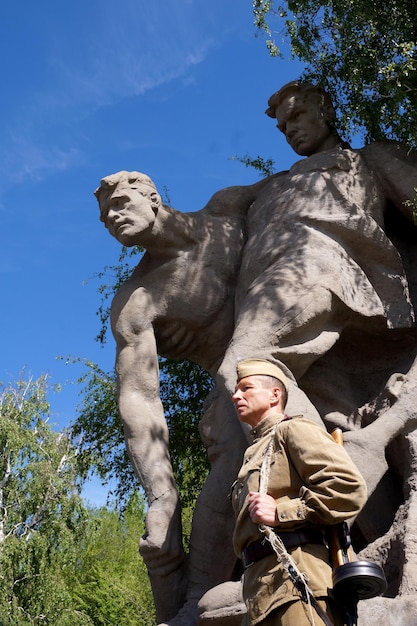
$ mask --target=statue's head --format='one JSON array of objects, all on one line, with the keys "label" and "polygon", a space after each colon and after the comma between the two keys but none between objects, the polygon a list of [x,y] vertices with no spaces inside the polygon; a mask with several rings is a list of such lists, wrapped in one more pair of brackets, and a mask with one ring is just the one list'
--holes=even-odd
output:
[{"label": "statue's head", "polygon": [[96,189],[94,193],[99,203],[101,211],[100,220],[105,222],[103,212],[111,199],[115,199],[116,194],[119,197],[121,193],[130,195],[138,192],[143,196],[148,197],[151,203],[152,209],[157,209],[162,202],[158,192],[151,178],[145,174],[134,171],[122,171],[108,176],[101,180],[100,187]]},{"label": "statue's head", "polygon": [[308,156],[322,150],[327,149],[340,142],[340,138],[334,126],[335,116],[335,111],[330,97],[325,90],[310,83],[298,81],[290,81],[268,99],[268,108],[265,113],[270,117],[277,120],[277,128],[284,133],[288,142],[297,153],[303,156]]},{"label": "statue's head", "polygon": [[138,236],[151,226],[162,203],[161,199],[152,180],[145,173],[121,171],[115,174],[102,178],[100,186],[94,193],[99,203],[100,209],[100,219],[112,235],[123,245],[136,245]]}]

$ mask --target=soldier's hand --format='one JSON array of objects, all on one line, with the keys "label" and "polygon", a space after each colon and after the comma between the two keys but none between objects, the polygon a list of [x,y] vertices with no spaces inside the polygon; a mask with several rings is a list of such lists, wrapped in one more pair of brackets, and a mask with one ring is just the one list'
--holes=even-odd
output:
[{"label": "soldier's hand", "polygon": [[249,492],[249,504],[248,508],[251,520],[256,524],[263,523],[269,526],[276,526],[279,524],[275,500],[267,494],[263,494],[256,492]]}]

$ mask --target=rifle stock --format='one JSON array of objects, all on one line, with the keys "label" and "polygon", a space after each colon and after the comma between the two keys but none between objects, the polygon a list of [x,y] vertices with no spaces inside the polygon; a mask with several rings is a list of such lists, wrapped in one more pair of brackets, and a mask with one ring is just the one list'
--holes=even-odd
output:
[{"label": "rifle stock", "polygon": [[[344,626],[357,626],[357,601],[375,597],[384,593],[387,587],[385,575],[381,567],[377,564],[364,561],[358,561],[354,559],[351,544],[349,528],[346,521],[330,527],[329,547],[333,571],[333,593],[336,600],[342,610]],[[331,434],[335,442],[343,446],[343,433],[338,427]]]},{"label": "rifle stock", "polygon": [[[339,566],[353,561],[353,554],[350,546],[351,544],[349,529],[346,522],[342,522],[331,527],[330,528],[329,547],[332,565],[333,569]],[[331,433],[333,440],[337,443],[342,446],[344,445],[343,438],[343,434],[341,428],[336,428]]]}]

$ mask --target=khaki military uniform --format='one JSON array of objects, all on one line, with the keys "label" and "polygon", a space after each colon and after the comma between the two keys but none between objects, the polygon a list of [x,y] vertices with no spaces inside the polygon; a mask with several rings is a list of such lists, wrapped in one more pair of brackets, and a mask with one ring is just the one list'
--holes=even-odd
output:
[{"label": "khaki military uniform", "polygon": [[[279,523],[277,531],[291,531],[299,529],[320,528],[341,522],[357,514],[366,501],[366,489],[364,481],[344,448],[334,442],[332,438],[322,427],[302,417],[286,418],[281,414],[265,418],[251,433],[254,442],[246,451],[243,464],[233,489],[232,499],[236,517],[234,548],[237,555],[241,556],[242,550],[252,542],[262,539],[263,535],[256,524],[251,521],[248,510],[248,491],[259,492],[260,472],[267,447],[272,437],[274,441],[267,492],[276,500]],[[248,623],[252,626],[263,620],[270,612],[286,603],[299,599],[300,595],[276,556],[271,554],[253,563],[244,571],[243,596],[248,610]],[[301,572],[307,574],[309,586],[316,598],[326,598],[332,586],[332,569],[330,564],[328,550],[324,544],[314,543],[291,549],[290,553]]]}]

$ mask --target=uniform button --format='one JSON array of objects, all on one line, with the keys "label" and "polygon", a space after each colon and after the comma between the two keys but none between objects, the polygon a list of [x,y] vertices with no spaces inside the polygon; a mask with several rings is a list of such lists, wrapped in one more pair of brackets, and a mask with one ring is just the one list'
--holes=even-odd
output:
[{"label": "uniform button", "polygon": [[297,511],[297,516],[298,518],[302,518],[302,514],[300,510]]},{"label": "uniform button", "polygon": [[286,517],[285,511],[284,513],[283,511],[280,515],[281,520],[282,519],[285,519]]}]

